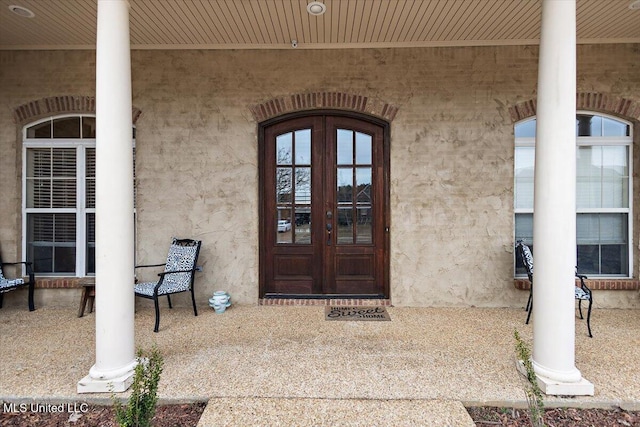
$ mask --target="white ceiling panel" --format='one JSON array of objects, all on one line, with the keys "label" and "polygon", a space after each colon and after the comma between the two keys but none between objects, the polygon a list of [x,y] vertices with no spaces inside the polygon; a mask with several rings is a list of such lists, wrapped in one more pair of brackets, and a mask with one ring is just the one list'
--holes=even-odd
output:
[{"label": "white ceiling panel", "polygon": [[[540,29],[541,0],[325,0],[326,14],[312,17],[306,10],[308,0],[130,0],[130,26],[132,49],[234,49],[291,48],[291,40],[297,40],[299,48],[329,48],[499,45],[510,44],[538,44]],[[0,0],[0,49],[94,49],[97,0]],[[577,0],[577,35],[579,43],[640,43],[640,10],[629,9],[631,0]],[[22,17],[10,11],[11,4],[24,7],[36,14],[33,18]]]}]

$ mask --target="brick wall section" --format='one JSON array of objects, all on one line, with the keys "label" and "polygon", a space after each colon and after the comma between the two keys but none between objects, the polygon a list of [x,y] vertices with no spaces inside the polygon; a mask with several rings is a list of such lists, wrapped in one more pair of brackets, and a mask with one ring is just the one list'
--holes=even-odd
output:
[{"label": "brick wall section", "polygon": [[[634,279],[621,279],[617,280],[613,279],[589,279],[584,281],[591,290],[636,290],[640,289],[640,280]],[[530,282],[526,279],[515,279],[514,284],[515,288],[521,290],[530,290]],[[577,280],[576,284],[580,282]]]},{"label": "brick wall section", "polygon": [[[14,110],[13,117],[16,124],[22,125],[44,117],[60,114],[74,113],[83,114],[95,114],[95,97],[87,96],[62,95],[44,98],[27,103],[19,106]],[[132,121],[134,125],[142,112],[137,108],[133,107],[132,112]]]},{"label": "brick wall section", "polygon": [[349,110],[364,113],[378,117],[391,122],[396,116],[398,108],[381,100],[361,95],[351,94],[343,92],[313,92],[311,93],[298,93],[283,97],[274,98],[257,105],[251,106],[250,109],[256,121],[260,122],[288,113],[307,110],[318,109],[332,109]]},{"label": "brick wall section", "polygon": [[92,276],[87,278],[36,278],[36,288],[45,289],[63,289],[80,288],[84,284],[90,283],[94,285],[95,280]]},{"label": "brick wall section", "polygon": [[[577,109],[582,110],[600,111],[610,114],[615,114],[629,118],[640,120],[640,103],[629,99],[606,95],[606,94],[591,92],[581,92],[576,95]],[[531,99],[508,108],[513,123],[536,115],[537,103],[535,99]]]}]

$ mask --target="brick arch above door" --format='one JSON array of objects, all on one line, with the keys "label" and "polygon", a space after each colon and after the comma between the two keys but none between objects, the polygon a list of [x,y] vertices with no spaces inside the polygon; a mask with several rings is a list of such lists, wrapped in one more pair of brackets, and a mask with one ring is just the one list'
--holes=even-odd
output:
[{"label": "brick arch above door", "polygon": [[274,98],[250,107],[251,112],[257,122],[262,122],[269,119],[289,113],[306,110],[323,109],[335,109],[353,111],[380,118],[386,121],[391,122],[395,117],[398,111],[398,107],[377,98],[343,92],[326,92],[318,92],[300,93]]},{"label": "brick arch above door", "polygon": [[[576,110],[587,110],[613,114],[631,119],[640,120],[640,102],[628,99],[595,92],[580,92],[576,94]],[[537,100],[534,98],[509,107],[510,116],[513,123],[537,115]]]},{"label": "brick arch above door", "polygon": [[[79,114],[86,113],[95,114],[95,97],[89,96],[83,96],[63,95],[44,98],[26,103],[15,108],[13,114],[14,122],[19,125],[23,125],[39,119],[45,117],[62,114]],[[142,112],[137,108],[133,106],[132,111],[132,123],[135,124]]]}]

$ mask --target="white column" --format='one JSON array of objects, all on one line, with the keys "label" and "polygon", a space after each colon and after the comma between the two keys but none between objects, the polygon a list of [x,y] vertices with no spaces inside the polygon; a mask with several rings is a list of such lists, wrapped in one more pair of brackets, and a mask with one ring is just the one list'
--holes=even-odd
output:
[{"label": "white column", "polygon": [[129,0],[98,0],[96,62],[96,296],[96,362],[86,377],[78,382],[77,392],[117,392],[126,390],[131,383],[136,362],[134,344],[134,254],[132,120],[130,44],[129,31]]},{"label": "white column", "polygon": [[568,395],[593,394],[593,385],[582,379],[581,373],[575,366],[575,313],[574,284],[576,260],[576,114],[576,0],[542,0],[542,22],[539,63],[536,148],[535,152],[534,241],[533,340],[533,365],[546,393]]}]

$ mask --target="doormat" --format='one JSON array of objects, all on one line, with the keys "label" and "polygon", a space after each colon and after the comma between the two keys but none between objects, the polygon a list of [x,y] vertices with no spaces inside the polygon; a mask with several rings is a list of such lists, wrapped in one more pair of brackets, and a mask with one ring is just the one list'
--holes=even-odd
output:
[{"label": "doormat", "polygon": [[350,306],[352,307],[344,306],[325,306],[325,320],[341,320],[364,321],[390,321],[391,319],[385,307],[381,306]]}]

